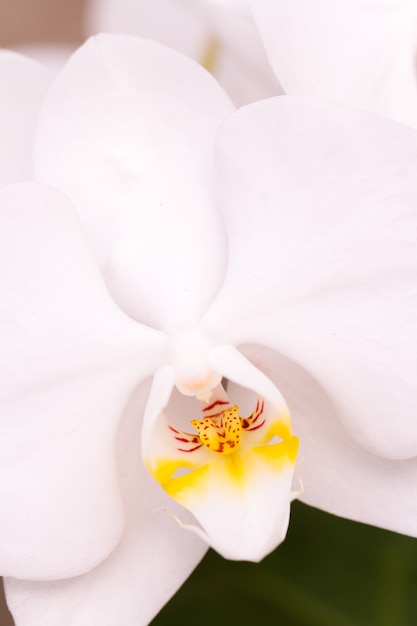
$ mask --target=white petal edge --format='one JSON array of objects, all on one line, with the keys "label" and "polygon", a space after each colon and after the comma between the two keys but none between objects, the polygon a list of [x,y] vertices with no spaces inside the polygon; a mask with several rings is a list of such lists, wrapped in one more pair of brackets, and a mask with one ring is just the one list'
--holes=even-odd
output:
[{"label": "white petal edge", "polygon": [[251,4],[272,66],[286,94],[312,94],[331,98],[344,104],[370,110],[417,128],[417,71],[416,67],[417,39],[417,3],[413,0],[350,0],[252,0]]},{"label": "white petal edge", "polygon": [[151,3],[141,0],[89,0],[85,16],[85,30],[88,35],[95,35],[102,32],[109,33],[121,32],[155,40],[193,58],[198,61],[203,58],[205,45],[210,34],[205,20],[198,2],[185,2],[181,0],[155,0]]},{"label": "white petal edge", "polygon": [[300,446],[297,469],[303,488],[299,499],[308,504],[339,516],[417,537],[417,497],[415,487],[417,476],[417,457],[402,461],[387,460],[371,454],[353,440],[338,418],[338,412],[325,391],[307,371],[286,357],[264,346],[251,344],[239,347],[241,351],[277,385],[287,401],[292,417],[294,432],[299,436]]},{"label": "white petal edge", "polygon": [[209,70],[229,95],[237,107],[259,99],[280,94],[282,90],[270,67],[257,29],[247,6],[237,6],[241,3],[217,2],[170,0],[153,0],[152,4],[144,0],[90,0],[87,6],[86,23],[86,33],[92,35],[102,32],[112,33],[119,32],[128,33],[152,39],[190,56]]},{"label": "white petal edge", "polygon": [[12,579],[5,579],[7,598],[17,626],[91,626],[96,623],[105,626],[146,626],[185,580],[206,551],[206,546],[194,536],[184,532],[164,510],[169,507],[178,513],[179,509],[147,473],[140,459],[141,422],[138,418],[138,411],[143,412],[150,386],[146,382],[138,388],[130,402],[119,428],[116,449],[119,476],[122,487],[127,521],[121,541],[109,558],[86,574],[66,580],[43,583]]},{"label": "white petal edge", "polygon": [[89,569],[107,556],[119,540],[124,521],[113,451],[115,434],[128,399],[139,382],[152,373],[161,360],[165,342],[157,332],[133,322],[121,312],[110,298],[84,238],[79,222],[68,200],[54,188],[32,183],[8,186],[0,190],[1,322],[1,411],[0,498],[3,505],[0,517],[0,566],[2,575],[39,579],[72,576]]},{"label": "white petal edge", "polygon": [[52,81],[54,74],[46,68],[32,60],[18,53],[6,50],[0,50],[0,83],[2,87],[2,96],[0,102],[0,186],[22,181],[31,177],[32,169],[32,145],[35,124],[43,98]]},{"label": "white petal edge", "polygon": [[389,458],[412,458],[417,450],[417,431],[414,415],[416,398],[417,362],[416,294],[417,250],[415,245],[417,193],[417,134],[411,129],[378,116],[351,110],[322,99],[284,96],[245,107],[223,125],[218,135],[219,194],[228,232],[229,248],[228,272],[222,289],[201,324],[211,336],[236,344],[249,341],[267,345],[297,361],[313,374],[330,396],[351,436],[371,452]]},{"label": "white petal edge", "polygon": [[235,110],[233,105],[212,77],[195,62],[154,42],[124,35],[101,35],[91,39],[74,54],[57,78],[43,106],[37,133],[34,161],[37,179],[56,186],[66,192],[74,204],[113,296],[122,308],[134,319],[168,331],[186,328],[196,322],[207,307],[223,280],[226,255],[224,232],[216,202],[213,178],[213,150],[214,136],[220,122]]}]

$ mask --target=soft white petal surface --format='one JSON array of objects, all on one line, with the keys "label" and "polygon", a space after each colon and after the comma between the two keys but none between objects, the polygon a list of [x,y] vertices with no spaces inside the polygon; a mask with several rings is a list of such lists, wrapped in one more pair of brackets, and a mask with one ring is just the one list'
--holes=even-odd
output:
[{"label": "soft white petal surface", "polygon": [[300,499],[309,504],[338,515],[403,533],[417,536],[417,497],[415,486],[417,479],[417,458],[400,461],[393,461],[375,456],[365,450],[352,439],[339,420],[337,411],[324,390],[311,375],[292,361],[262,346],[242,346],[243,353],[271,378],[286,398],[291,413],[294,432],[301,439],[297,467],[303,490]]},{"label": "soft white petal surface", "polygon": [[215,3],[201,2],[207,5],[204,11],[206,20],[209,25],[213,40],[218,45],[210,69],[238,107],[260,99],[282,94],[283,90],[269,63],[257,28],[251,15],[248,11],[230,7],[225,3],[220,6]]},{"label": "soft white petal surface", "polygon": [[0,570],[3,575],[37,579],[71,576],[87,570],[104,558],[119,540],[124,521],[113,452],[115,432],[127,401],[136,385],[151,373],[160,360],[164,343],[158,333],[133,322],[118,309],[110,298],[84,238],[78,219],[66,198],[53,188],[32,183],[5,187],[0,192],[0,296],[1,306],[0,329],[1,350],[0,431],[0,533],[3,539],[0,552]]},{"label": "soft white petal surface", "polygon": [[377,112],[417,128],[417,0],[252,0],[252,6],[272,67],[287,94],[312,94],[330,97],[343,103]]},{"label": "soft white petal surface", "polygon": [[256,26],[247,6],[241,8],[230,2],[206,2],[202,0],[154,0],[150,2],[146,0],[90,0],[87,5],[86,22],[86,32],[91,35],[100,32],[123,32],[151,38],[192,57],[209,69],[230,96],[237,106],[262,98],[281,93],[281,89],[270,67]]},{"label": "soft white petal surface", "polygon": [[238,12],[245,13],[249,12],[250,9],[248,0],[195,0],[195,2],[199,2],[201,4],[210,4],[228,8]]},{"label": "soft white petal surface", "polygon": [[128,36],[102,35],[88,41],[72,58],[57,78],[42,110],[35,152],[35,170],[39,179],[57,186],[70,196],[81,218],[90,243],[96,254],[112,294],[123,309],[135,319],[169,330],[188,327],[198,319],[211,301],[223,278],[226,254],[223,226],[215,203],[213,179],[213,140],[218,124],[234,110],[231,102],[212,77],[193,61],[156,43]]},{"label": "soft white petal surface", "polygon": [[296,360],[315,376],[329,395],[354,439],[374,453],[393,458],[407,458],[417,454],[417,426],[415,418],[417,367],[417,248],[414,241],[417,228],[417,134],[407,127],[373,115],[350,110],[321,99],[283,96],[246,107],[225,123],[218,134],[219,192],[228,231],[230,256],[225,286],[203,321],[210,333],[235,342],[252,341],[268,345]]},{"label": "soft white petal surface", "polygon": [[0,102],[0,186],[25,180],[31,177],[32,165],[32,148],[34,128],[36,120],[43,97],[53,78],[53,73],[41,65],[14,52],[0,49],[0,81],[2,92]]},{"label": "soft white petal surface", "polygon": [[14,615],[17,626],[107,626],[146,626],[183,582],[201,558],[206,549],[206,545],[193,535],[184,531],[164,509],[168,508],[178,514],[179,507],[172,501],[147,473],[140,459],[140,443],[141,421],[137,416],[142,414],[150,386],[145,382],[137,391],[132,398],[119,429],[116,449],[119,477],[122,487],[127,520],[125,531],[121,541],[109,558],[88,573],[68,580],[49,582],[30,582],[6,578],[5,585],[9,605]]}]

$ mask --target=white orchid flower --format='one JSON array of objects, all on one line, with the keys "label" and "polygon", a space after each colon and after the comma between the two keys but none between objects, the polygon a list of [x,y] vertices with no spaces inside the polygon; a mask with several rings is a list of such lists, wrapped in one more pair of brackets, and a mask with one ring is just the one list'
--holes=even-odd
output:
[{"label": "white orchid flower", "polygon": [[[8,601],[18,626],[146,625],[187,576],[209,544],[229,558],[259,560],[286,537],[290,503],[302,477],[304,501],[345,516],[415,535],[417,519],[416,334],[416,132],[392,121],[313,98],[277,97],[237,110],[213,78],[194,62],[155,43],[128,36],[100,36],[89,41],[73,56],[51,85],[42,68],[15,55],[0,54],[2,72],[20,83],[4,106],[4,119],[16,127],[17,145],[5,144],[16,164],[0,194],[1,348],[0,560]],[[17,183],[19,153],[22,157],[21,179],[28,178],[26,158],[34,135],[33,182]],[[298,443],[300,439],[299,469],[293,477]]]},{"label": "white orchid flower", "polygon": [[86,5],[85,20],[85,31],[88,36],[103,32],[119,32],[147,37],[160,42],[194,58],[212,72],[236,105],[240,106],[259,99],[282,94],[282,90],[268,62],[260,36],[251,14],[247,0],[223,0],[214,2],[206,0],[110,0],[89,0]]},{"label": "white orchid flower", "polygon": [[417,0],[251,0],[252,9],[258,24],[270,62],[285,92],[289,94],[311,94],[328,97],[341,103],[375,112],[417,128]]}]

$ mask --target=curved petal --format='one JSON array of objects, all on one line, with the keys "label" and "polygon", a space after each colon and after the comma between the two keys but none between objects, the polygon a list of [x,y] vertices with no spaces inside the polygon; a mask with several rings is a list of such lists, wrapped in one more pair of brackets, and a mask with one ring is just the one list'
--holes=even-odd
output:
[{"label": "curved petal", "polygon": [[215,3],[203,1],[205,18],[212,34],[213,50],[212,61],[210,69],[238,107],[265,98],[282,94],[283,90],[272,70],[267,58],[260,36],[253,19],[248,10],[228,3]]},{"label": "curved petal", "polygon": [[121,32],[134,34],[153,39],[162,43],[194,58],[211,72],[230,96],[237,106],[273,95],[278,95],[282,91],[268,63],[258,30],[250,13],[247,3],[225,2],[207,2],[203,0],[155,0],[151,3],[144,0],[90,0],[87,6],[86,23],[86,30],[90,35],[102,32]]},{"label": "curved petal", "polygon": [[2,95],[0,101],[0,186],[25,180],[31,177],[32,169],[32,150],[33,136],[35,124],[42,100],[53,78],[53,73],[37,63],[14,52],[0,49],[0,82],[2,89]]},{"label": "curved petal", "polygon": [[92,567],[104,558],[119,540],[124,522],[113,452],[115,432],[127,401],[138,382],[150,374],[160,361],[163,342],[158,333],[133,322],[118,309],[109,296],[85,242],[78,220],[66,198],[53,188],[36,184],[22,184],[3,188],[0,193],[0,267],[1,335],[0,501],[2,505],[0,517],[0,565],[2,575],[36,579],[73,576]]},{"label": "curved petal", "polygon": [[242,14],[250,12],[249,0],[196,0],[201,4],[205,4],[210,5],[219,6],[241,12]]},{"label": "curved petal", "polygon": [[157,371],[145,414],[142,447],[143,457],[148,470],[172,498],[193,513],[200,526],[180,523],[184,528],[195,533],[226,558],[241,560],[259,561],[284,540],[288,527],[294,466],[298,447],[298,440],[291,433],[289,413],[282,396],[272,383],[230,346],[222,346],[211,351],[210,360],[219,373],[228,375],[236,384],[228,384],[227,395],[220,384],[198,409],[195,401],[173,394],[174,372],[169,365]]},{"label": "curved petal", "polygon": [[390,458],[408,458],[417,453],[416,402],[417,358],[417,250],[415,243],[417,200],[417,133],[383,118],[339,107],[319,98],[283,97],[249,106],[224,124],[218,135],[219,191],[228,231],[230,256],[225,285],[203,321],[209,334],[236,344],[247,341],[268,345],[302,364],[326,390],[352,436],[372,452]]},{"label": "curved petal", "polygon": [[311,94],[329,97],[345,104],[371,110],[417,128],[417,72],[416,65],[417,43],[417,2],[412,0],[339,0],[335,3],[331,0],[252,0],[252,7],[272,66],[286,93],[291,94]]},{"label": "curved petal", "polygon": [[223,278],[226,253],[223,226],[214,200],[213,177],[213,139],[220,121],[233,110],[231,103],[211,76],[192,61],[155,43],[128,36],[103,35],[90,40],[74,55],[58,77],[43,107],[35,152],[37,177],[64,190],[74,203],[112,294],[121,307],[133,318],[167,330],[188,327],[196,321],[207,307]]},{"label": "curved petal", "polygon": [[35,60],[51,70],[55,73],[61,69],[75,50],[75,46],[68,44],[35,43],[31,44],[26,43],[13,47],[16,51]]},{"label": "curved petal", "polygon": [[204,57],[206,42],[210,35],[207,25],[198,2],[179,0],[154,0],[150,3],[143,0],[88,0],[85,16],[85,29],[88,34],[94,35],[101,32],[112,33],[117,32],[140,36],[158,41],[182,53],[199,60]]},{"label": "curved petal", "polygon": [[120,426],[116,449],[120,482],[122,486],[127,522],[123,538],[108,559],[84,575],[66,580],[50,582],[32,582],[9,579],[5,582],[8,603],[14,616],[17,626],[58,626],[91,626],[97,624],[104,626],[135,626],[149,624],[151,620],[184,581],[205,552],[206,546],[192,534],[184,532],[165,511],[166,507],[177,511],[177,507],[147,473],[140,459],[140,438],[141,424],[137,417],[138,407],[142,413],[149,390],[149,384],[142,384],[131,401]]},{"label": "curved petal", "polygon": [[323,389],[311,375],[292,361],[262,346],[240,346],[243,353],[275,383],[287,401],[292,417],[294,431],[301,440],[297,468],[303,487],[303,494],[299,496],[304,502],[340,516],[410,535],[417,536],[417,496],[415,488],[417,477],[417,457],[402,461],[387,460],[371,454],[353,440],[338,419],[337,411]]}]

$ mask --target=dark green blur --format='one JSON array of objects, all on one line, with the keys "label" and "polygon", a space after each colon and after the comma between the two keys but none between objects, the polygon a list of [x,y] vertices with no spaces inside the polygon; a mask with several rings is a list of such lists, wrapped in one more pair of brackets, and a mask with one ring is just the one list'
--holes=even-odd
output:
[{"label": "dark green blur", "polygon": [[292,517],[286,542],[259,565],[226,561],[211,551],[177,594],[153,621],[151,626],[171,626],[178,623],[182,626],[217,626],[223,625],[288,626],[417,626],[417,540],[335,517],[297,502],[292,505]]}]

